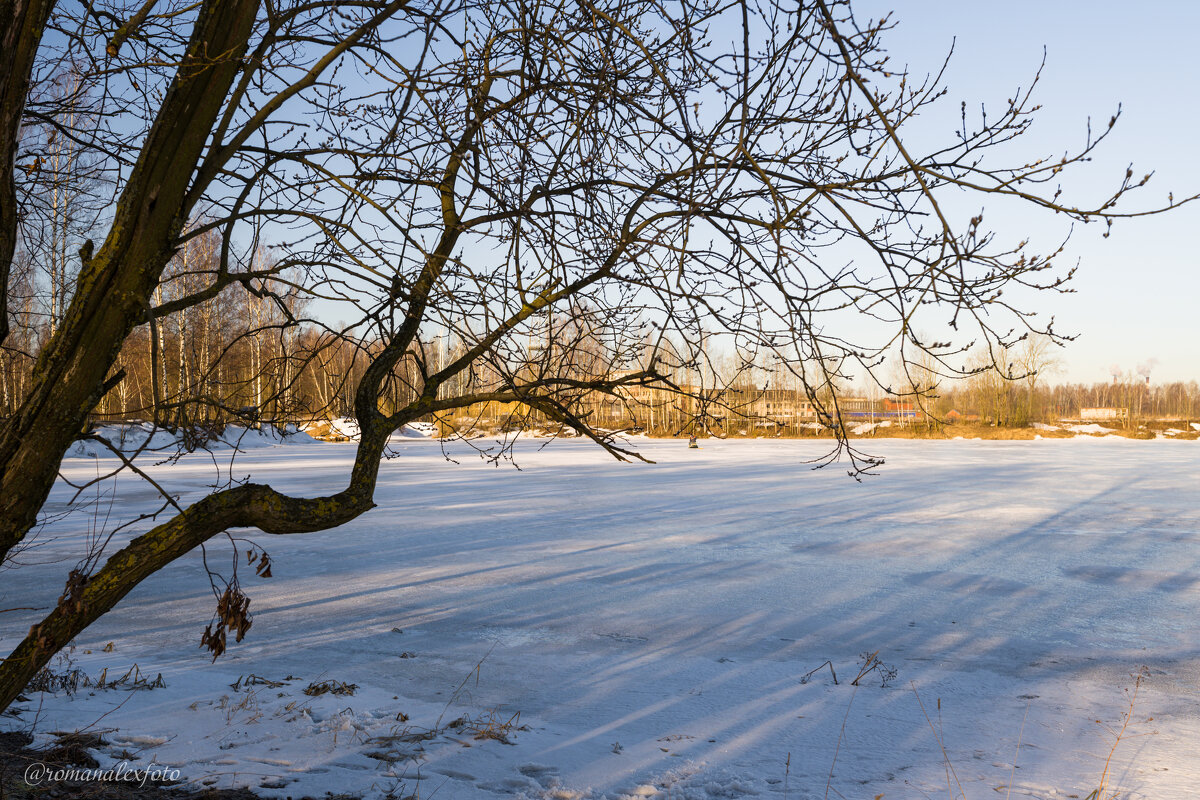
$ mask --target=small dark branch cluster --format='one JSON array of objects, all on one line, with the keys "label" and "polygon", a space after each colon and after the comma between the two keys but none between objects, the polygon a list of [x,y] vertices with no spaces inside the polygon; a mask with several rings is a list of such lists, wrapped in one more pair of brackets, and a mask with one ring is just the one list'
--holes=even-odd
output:
[{"label": "small dark branch cluster", "polygon": [[232,631],[237,642],[241,641],[252,624],[252,617],[249,611],[250,600],[235,583],[228,586],[218,599],[214,621],[207,626],[201,638],[200,647],[206,648],[211,652],[214,661],[226,651],[227,631]]}]

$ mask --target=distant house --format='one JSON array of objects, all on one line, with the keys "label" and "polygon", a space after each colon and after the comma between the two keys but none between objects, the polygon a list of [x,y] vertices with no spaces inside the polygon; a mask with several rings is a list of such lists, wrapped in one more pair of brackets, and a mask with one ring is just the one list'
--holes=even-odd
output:
[{"label": "distant house", "polygon": [[746,394],[752,399],[746,410],[752,415],[769,419],[781,424],[791,423],[798,419],[815,419],[816,413],[811,402],[804,393],[794,390],[765,388],[757,391],[751,390]]},{"label": "distant house", "polygon": [[1080,408],[1080,419],[1084,421],[1123,421],[1129,418],[1129,408],[1105,407]]},{"label": "distant house", "polygon": [[906,418],[915,418],[919,416],[918,410],[911,401],[900,401],[889,398],[883,400],[883,406],[882,410],[890,416],[896,416]]},{"label": "distant house", "polygon": [[875,404],[869,398],[855,397],[840,397],[838,400],[838,407],[844,416],[852,416],[861,413],[869,413],[874,410]]}]

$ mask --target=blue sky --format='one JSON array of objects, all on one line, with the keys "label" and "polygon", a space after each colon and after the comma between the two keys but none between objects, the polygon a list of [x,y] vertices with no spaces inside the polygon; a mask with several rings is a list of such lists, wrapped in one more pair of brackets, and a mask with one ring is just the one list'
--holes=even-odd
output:
[{"label": "blue sky", "polygon": [[[1026,144],[1053,154],[1082,142],[1088,117],[1101,129],[1120,103],[1122,120],[1092,165],[1063,184],[1079,196],[1099,197],[1113,187],[1131,161],[1137,176],[1153,170],[1156,175],[1137,204],[1164,203],[1169,190],[1177,197],[1200,192],[1200,164],[1195,147],[1200,138],[1200,62],[1193,53],[1200,30],[1200,3],[1184,2],[978,2],[918,0],[897,4],[873,0],[858,0],[854,6],[861,19],[894,10],[899,26],[884,39],[895,62],[921,74],[937,68],[955,38],[955,52],[944,84],[950,89],[945,108],[955,112],[964,99],[969,109],[984,101],[998,111],[1017,86],[1027,87],[1046,50],[1046,64],[1035,98],[1045,107]],[[1065,369],[1051,380],[1090,382],[1108,380],[1111,364],[1129,372],[1155,358],[1154,382],[1200,379],[1200,202],[1164,216],[1118,223],[1108,240],[1096,225],[1075,229],[1068,252],[1081,263],[1072,295],[1037,297],[1031,302],[1044,313],[1056,316],[1056,328],[1080,335],[1062,354]],[[988,213],[994,227],[1022,226],[1036,238],[1055,229],[1044,220]]]},{"label": "blue sky", "polygon": [[[1200,163],[1193,144],[1200,139],[1200,63],[1191,54],[1200,31],[1200,2],[1086,2],[1060,0],[988,2],[964,0],[854,0],[861,21],[893,11],[898,26],[883,39],[895,65],[920,75],[939,69],[953,42],[956,48],[943,82],[950,92],[935,109],[913,124],[913,134],[942,145],[952,141],[962,100],[974,114],[984,102],[996,117],[1016,90],[1028,87],[1045,55],[1046,61],[1034,99],[1043,106],[1033,127],[1003,164],[1080,149],[1090,116],[1094,130],[1101,131],[1120,104],[1123,117],[1094,161],[1064,178],[1065,198],[1098,205],[1119,183],[1131,163],[1137,176],[1153,171],[1156,177],[1124,206],[1127,211],[1165,205],[1169,191],[1179,198],[1200,192]],[[1075,227],[1064,262],[1081,266],[1072,285],[1076,293],[1024,295],[1021,305],[1055,318],[1055,330],[1079,336],[1060,353],[1062,369],[1048,380],[1090,383],[1108,381],[1114,367],[1127,374],[1150,362],[1155,383],[1200,379],[1200,254],[1200,203],[1161,216],[1119,222],[1107,240],[1100,224]],[[1010,243],[1029,237],[1044,252],[1057,245],[1067,230],[1061,217],[990,205],[984,219]],[[980,211],[980,198],[966,198],[957,215],[961,220]],[[957,338],[923,325],[924,339]],[[934,314],[922,319],[945,319],[949,314]]]}]

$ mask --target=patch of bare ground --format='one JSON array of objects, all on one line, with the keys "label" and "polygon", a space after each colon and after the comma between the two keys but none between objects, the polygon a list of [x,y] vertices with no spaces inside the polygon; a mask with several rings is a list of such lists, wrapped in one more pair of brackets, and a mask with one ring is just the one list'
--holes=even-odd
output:
[{"label": "patch of bare ground", "polygon": [[[31,749],[32,736],[19,731],[0,733],[0,798],[8,800],[259,800],[260,796],[247,789],[192,789],[168,783],[147,781],[143,785],[135,780],[41,780],[37,777],[27,780],[31,767],[40,777],[61,769],[73,768],[79,771],[98,768],[98,763],[89,750],[104,744],[102,737],[96,734],[78,733],[60,735],[53,745],[40,749]],[[321,800],[355,800],[354,796],[323,797]],[[129,768],[142,768],[134,761]],[[316,800],[312,798],[296,798],[296,800]]]}]

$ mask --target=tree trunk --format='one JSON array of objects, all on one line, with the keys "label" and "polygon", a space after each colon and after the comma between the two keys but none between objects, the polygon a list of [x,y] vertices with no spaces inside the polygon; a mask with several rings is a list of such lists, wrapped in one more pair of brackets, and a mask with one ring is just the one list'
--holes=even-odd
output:
[{"label": "tree trunk", "polygon": [[7,708],[35,675],[64,646],[114,606],[140,582],[222,531],[237,527],[255,527],[273,534],[301,533],[327,529],[346,523],[373,507],[372,497],[386,436],[377,431],[364,431],[348,489],[332,496],[309,499],[287,497],[261,484],[246,484],[205,497],[171,519],[140,536],[112,556],[98,572],[67,588],[52,612],[32,627],[26,637],[0,666],[0,708]]},{"label": "tree trunk", "polygon": [[166,264],[187,213],[186,200],[195,168],[239,65],[257,12],[257,0],[209,0],[200,10],[189,45],[116,208],[110,233],[101,249],[82,266],[77,289],[60,328],[44,348],[36,364],[31,389],[15,415],[5,423],[0,435],[0,561],[33,526],[57,475],[59,458],[72,441],[103,394],[104,382],[130,331],[145,318],[148,301]]},{"label": "tree trunk", "polygon": [[48,18],[55,5],[54,0],[0,0],[0,343],[6,342],[9,330],[8,315],[8,280],[16,248],[18,221],[14,176],[17,145],[34,61]]}]

